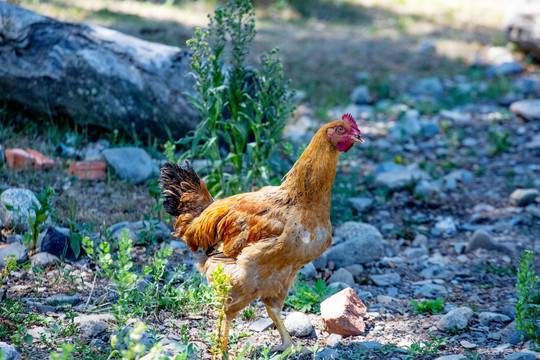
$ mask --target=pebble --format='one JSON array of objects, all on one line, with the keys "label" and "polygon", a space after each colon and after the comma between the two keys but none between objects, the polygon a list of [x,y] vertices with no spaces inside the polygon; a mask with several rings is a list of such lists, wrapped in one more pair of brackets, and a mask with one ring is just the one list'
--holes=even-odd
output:
[{"label": "pebble", "polygon": [[468,358],[464,355],[460,354],[456,354],[454,355],[447,355],[438,357],[433,360],[464,360]]},{"label": "pebble", "polygon": [[447,289],[444,286],[431,283],[425,283],[427,284],[423,284],[420,288],[415,291],[415,297],[419,297],[419,296],[431,299],[444,298],[448,293]]},{"label": "pebble", "polygon": [[302,337],[309,336],[313,330],[313,327],[310,319],[308,315],[300,312],[293,312],[288,314],[284,322],[285,326],[289,332],[291,336]]},{"label": "pebble", "polygon": [[42,267],[45,268],[53,266],[61,263],[61,261],[57,256],[50,254],[46,252],[39,252],[31,257],[31,266],[34,267],[38,268]]},{"label": "pebble", "polygon": [[401,278],[399,274],[392,272],[388,273],[379,275],[371,275],[370,278],[375,284],[376,285],[380,287],[386,287],[390,286],[397,285],[401,282]]},{"label": "pebble", "polygon": [[332,261],[337,267],[343,267],[355,264],[365,264],[378,260],[383,254],[384,247],[382,234],[373,226],[368,224],[357,222],[346,222],[335,230],[335,236],[346,240],[331,247],[326,253],[328,261]]},{"label": "pebble", "polygon": [[373,199],[367,198],[354,197],[352,198],[348,198],[347,200],[356,211],[360,213],[364,213],[368,211],[372,208],[373,204]]},{"label": "pebble", "polygon": [[303,276],[305,278],[303,279],[310,280],[315,279],[315,278],[317,275],[317,271],[313,263],[312,262],[305,265],[299,270],[298,274]]},{"label": "pebble", "polygon": [[323,350],[314,355],[314,360],[337,360],[341,358],[340,352],[336,349],[324,348]]},{"label": "pebble", "polygon": [[437,221],[432,229],[431,233],[434,235],[451,235],[457,232],[457,227],[452,216],[447,216],[446,217],[442,217]]},{"label": "pebble", "polygon": [[353,287],[355,283],[353,275],[350,272],[343,268],[338,268],[332,275],[328,280],[329,283],[339,282],[344,283]]},{"label": "pebble", "polygon": [[525,100],[520,100],[515,102],[510,105],[509,110],[519,116],[529,121],[540,120],[540,99],[527,99]]},{"label": "pebble", "polygon": [[141,183],[148,179],[152,174],[154,170],[154,165],[151,158],[144,149],[132,147],[126,147],[122,148],[105,149],[102,153],[109,166],[111,166],[116,174],[121,178],[136,183]]},{"label": "pebble", "polygon": [[3,351],[5,358],[5,360],[17,360],[21,359],[21,355],[16,349],[13,345],[8,344],[4,342],[0,342],[0,351]]},{"label": "pebble", "polygon": [[466,253],[469,253],[477,249],[482,249],[499,251],[502,248],[497,244],[496,244],[492,236],[486,231],[482,229],[479,229],[474,232],[465,250]]},{"label": "pebble", "polygon": [[515,61],[510,61],[512,62],[507,62],[496,65],[492,65],[487,69],[486,74],[488,77],[505,76],[519,74],[523,72],[524,70],[523,66],[519,62]]},{"label": "pebble", "polygon": [[503,359],[508,360],[536,360],[536,356],[534,354],[525,352],[517,352],[508,355]]},{"label": "pebble", "polygon": [[27,189],[21,188],[12,188],[4,191],[0,196],[0,219],[2,220],[4,228],[12,228],[22,233],[30,230],[28,222],[28,218],[29,210],[31,214],[35,214],[34,210],[31,210],[33,204],[39,204],[38,200],[33,192]]},{"label": "pebble", "polygon": [[462,340],[461,342],[460,340],[460,345],[465,348],[468,349],[474,349],[478,346],[477,345],[466,340]]},{"label": "pebble", "polygon": [[442,316],[437,324],[437,328],[441,331],[446,332],[450,332],[456,330],[463,330],[468,326],[468,322],[472,319],[473,312],[470,308],[466,307],[462,307],[455,309]]},{"label": "pebble", "polygon": [[33,342],[41,342],[42,337],[43,337],[47,340],[51,339],[51,334],[50,330],[44,327],[33,327],[35,328],[28,329],[28,334],[32,336],[33,338]]},{"label": "pebble", "polygon": [[275,326],[271,318],[263,317],[261,317],[255,321],[250,325],[249,329],[253,331],[260,332],[265,331]]},{"label": "pebble", "polygon": [[0,269],[6,266],[5,258],[11,255],[15,255],[15,260],[19,263],[25,262],[28,258],[28,249],[20,243],[15,242],[10,244],[0,245]]},{"label": "pebble", "polygon": [[492,312],[481,312],[477,314],[480,322],[481,323],[485,325],[489,325],[493,322],[502,323],[506,323],[511,321],[512,319],[506,315]]},{"label": "pebble", "polygon": [[354,88],[350,96],[350,99],[353,103],[361,105],[370,104],[372,101],[371,95],[370,95],[368,87],[364,85],[361,85]]},{"label": "pebble", "polygon": [[343,338],[341,335],[337,334],[330,334],[327,339],[326,342],[326,346],[332,347],[336,347],[342,344],[342,340]]},{"label": "pebble", "polygon": [[386,172],[381,173],[375,176],[374,185],[380,187],[387,187],[393,190],[403,189],[404,188],[422,180],[430,180],[430,176],[426,173],[420,170],[414,169],[407,169],[403,170],[397,170]]},{"label": "pebble", "polygon": [[510,205],[515,206],[523,207],[535,202],[537,197],[540,195],[539,191],[535,189],[516,189],[510,196]]},{"label": "pebble", "polygon": [[410,90],[410,93],[414,95],[442,96],[443,90],[443,85],[440,79],[436,77],[429,77],[420,79],[414,84]]}]

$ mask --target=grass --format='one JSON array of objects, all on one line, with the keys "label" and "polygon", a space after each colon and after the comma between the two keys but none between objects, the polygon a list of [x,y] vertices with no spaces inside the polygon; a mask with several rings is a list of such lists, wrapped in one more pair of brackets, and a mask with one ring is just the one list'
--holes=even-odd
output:
[{"label": "grass", "polygon": [[291,290],[292,294],[287,297],[285,301],[285,306],[289,307],[301,312],[312,312],[320,314],[320,304],[326,297],[333,294],[336,290],[327,286],[325,282],[321,279],[317,279],[312,286],[308,284],[303,280],[297,280]]},{"label": "grass", "polygon": [[411,300],[410,302],[414,309],[414,314],[438,314],[442,312],[444,308],[443,302],[445,300],[441,298],[436,300],[425,300],[421,302],[421,303],[415,300]]}]

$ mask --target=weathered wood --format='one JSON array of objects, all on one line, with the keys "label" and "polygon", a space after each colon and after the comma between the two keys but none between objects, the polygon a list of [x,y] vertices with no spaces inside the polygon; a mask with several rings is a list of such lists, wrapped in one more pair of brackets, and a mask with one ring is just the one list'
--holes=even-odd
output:
[{"label": "weathered wood", "polygon": [[123,128],[130,132],[134,130],[142,137],[148,132],[166,139],[169,130],[175,137],[181,136],[188,130],[194,128],[200,119],[200,115],[190,103],[186,93],[193,94],[193,77],[187,76],[189,72],[190,52],[184,49],[145,41],[102,27],[85,24],[75,24],[60,22],[7,2],[0,1],[0,97],[21,104],[27,109],[48,114],[53,117],[66,115],[76,120],[78,124],[93,124],[110,129]]}]

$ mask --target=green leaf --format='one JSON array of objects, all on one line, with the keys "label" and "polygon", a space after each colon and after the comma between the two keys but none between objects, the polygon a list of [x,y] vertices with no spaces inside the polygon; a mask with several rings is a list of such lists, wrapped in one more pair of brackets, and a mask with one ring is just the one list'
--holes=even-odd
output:
[{"label": "green leaf", "polygon": [[29,245],[31,243],[32,239],[32,238],[31,234],[27,232],[27,233],[24,234],[23,239],[23,244],[25,245]]},{"label": "green leaf", "polygon": [[27,334],[23,337],[22,341],[28,345],[32,345],[34,339],[32,335],[28,334]]}]

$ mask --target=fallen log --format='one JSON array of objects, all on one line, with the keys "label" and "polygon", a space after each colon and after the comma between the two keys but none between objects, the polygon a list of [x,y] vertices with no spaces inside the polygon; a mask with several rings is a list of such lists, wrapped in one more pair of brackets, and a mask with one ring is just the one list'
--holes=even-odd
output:
[{"label": "fallen log", "polygon": [[141,136],[149,133],[165,139],[170,133],[176,138],[183,136],[187,130],[193,129],[200,120],[200,115],[191,103],[185,93],[194,94],[192,77],[187,75],[190,70],[190,54],[188,50],[142,40],[99,26],[60,22],[7,2],[0,1],[0,99],[18,104],[29,110],[46,114],[52,117],[68,116],[81,125],[89,124],[111,129],[123,129],[131,133],[135,131]]}]

